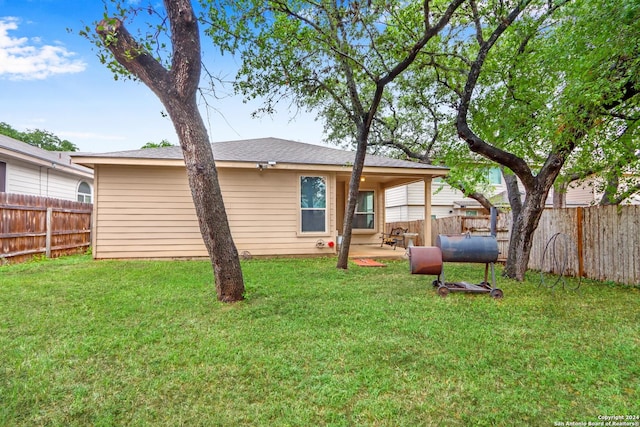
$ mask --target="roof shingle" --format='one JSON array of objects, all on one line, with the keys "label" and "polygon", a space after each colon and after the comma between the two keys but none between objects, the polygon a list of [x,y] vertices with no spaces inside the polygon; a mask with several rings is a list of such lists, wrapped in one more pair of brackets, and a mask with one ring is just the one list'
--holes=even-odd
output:
[{"label": "roof shingle", "polygon": [[[219,161],[265,163],[271,161],[279,163],[327,165],[338,166],[354,164],[355,152],[277,138],[260,138],[244,140],[217,142],[212,143],[214,158]],[[176,160],[183,159],[183,154],[180,147],[176,146],[104,153],[100,154],[77,153],[85,157],[122,158],[158,159]],[[447,170],[447,168],[409,161],[374,155],[366,155],[365,166],[408,168],[421,169],[438,169]]]},{"label": "roof shingle", "polygon": [[85,173],[93,174],[93,170],[80,165],[75,164],[71,162],[70,152],[54,151],[48,151],[12,138],[5,135],[0,134],[0,148],[4,148],[10,151],[31,157],[43,161],[51,162],[52,164],[56,164]]}]

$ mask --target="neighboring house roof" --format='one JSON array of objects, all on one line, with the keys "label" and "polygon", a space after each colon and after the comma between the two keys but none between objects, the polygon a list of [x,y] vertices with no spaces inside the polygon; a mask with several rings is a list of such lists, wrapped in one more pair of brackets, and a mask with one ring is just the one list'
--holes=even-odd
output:
[{"label": "neighboring house roof", "polygon": [[[235,141],[213,142],[212,149],[216,162],[245,162],[266,163],[270,162],[296,164],[304,164],[338,166],[348,166],[354,164],[355,152],[294,141],[275,138],[261,138]],[[170,147],[154,148],[106,153],[73,153],[72,156],[84,158],[78,163],[91,164],[91,158],[132,159],[183,160],[183,153],[179,146]],[[367,154],[365,161],[365,166],[377,167],[440,170],[445,176],[449,168]]]},{"label": "neighboring house roof", "polygon": [[469,208],[480,209],[484,207],[477,201],[473,199],[465,199],[463,200],[459,200],[453,201],[453,203],[454,207],[459,208]]},{"label": "neighboring house roof", "polygon": [[91,177],[93,176],[93,170],[89,168],[73,163],[68,152],[52,151],[48,151],[32,145],[25,143],[4,135],[0,134],[0,154],[5,153],[5,155],[28,162],[44,166],[65,170],[66,172]]}]

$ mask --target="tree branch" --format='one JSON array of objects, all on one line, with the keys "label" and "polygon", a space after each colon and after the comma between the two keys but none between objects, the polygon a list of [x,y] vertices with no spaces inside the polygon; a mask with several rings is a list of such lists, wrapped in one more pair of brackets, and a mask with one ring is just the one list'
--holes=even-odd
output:
[{"label": "tree branch", "polygon": [[503,165],[507,165],[520,178],[527,189],[534,188],[534,179],[530,169],[526,162],[513,154],[498,148],[487,143],[474,133],[470,128],[467,122],[468,113],[472,96],[485,60],[490,50],[495,44],[499,38],[515,20],[531,0],[525,0],[514,8],[508,16],[503,19],[490,36],[481,46],[469,72],[458,110],[456,124],[459,136],[466,141],[471,150]]},{"label": "tree branch", "polygon": [[199,85],[201,65],[199,37],[192,37],[198,34],[197,27],[197,20],[193,11],[190,0],[164,0],[170,22],[171,38],[173,49],[171,72],[166,69],[141,45],[137,42],[125,27],[122,21],[116,18],[104,19],[97,24],[96,31],[101,38],[105,46],[125,69],[138,78],[146,85],[162,100],[166,99],[167,95],[173,93],[183,99],[189,98],[195,94]]},{"label": "tree branch", "polygon": [[404,59],[399,62],[384,76],[378,81],[378,85],[384,86],[388,83],[392,81],[401,73],[412,64],[418,54],[426,44],[446,26],[455,12],[465,0],[453,0],[449,5],[439,20],[434,26],[430,26],[429,21],[429,1],[425,0],[423,8],[425,16],[425,30],[422,38],[413,45]]},{"label": "tree branch", "polygon": [[181,98],[187,98],[192,96],[197,90],[200,82],[201,66],[201,55],[200,40],[198,36],[198,24],[197,19],[192,8],[190,0],[164,0],[165,7],[169,16],[172,46],[173,46],[172,65],[170,73],[172,82],[175,86]]},{"label": "tree branch", "polygon": [[170,79],[168,71],[134,39],[119,19],[115,18],[101,20],[96,27],[96,32],[101,38],[105,46],[112,54],[117,61],[124,66],[126,70],[149,86],[156,95],[161,96],[170,85]]},{"label": "tree branch", "polygon": [[475,0],[470,0],[470,4],[473,16],[473,21],[475,26],[476,32],[476,38],[480,46],[484,45],[484,40],[482,32],[482,25],[478,11],[477,5]]},{"label": "tree branch", "polygon": [[604,205],[608,204],[613,205],[617,205],[621,203],[628,198],[639,192],[640,192],[640,183],[638,183],[628,188],[617,196],[613,197],[609,196],[608,203],[604,203],[606,192],[604,196],[603,194],[603,199],[601,200],[600,205]]}]

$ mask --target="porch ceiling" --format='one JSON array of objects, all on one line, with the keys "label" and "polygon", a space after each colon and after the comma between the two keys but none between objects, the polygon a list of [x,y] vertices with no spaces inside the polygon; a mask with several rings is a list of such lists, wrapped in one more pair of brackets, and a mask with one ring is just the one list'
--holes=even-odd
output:
[{"label": "porch ceiling", "polygon": [[[409,184],[415,182],[422,182],[425,177],[430,176],[433,178],[443,175],[395,175],[376,173],[372,173],[363,173],[362,176],[364,178],[364,182],[377,184],[381,184],[385,188],[389,188]],[[349,174],[338,174],[337,177],[338,181],[349,181],[351,176],[350,172]]]}]

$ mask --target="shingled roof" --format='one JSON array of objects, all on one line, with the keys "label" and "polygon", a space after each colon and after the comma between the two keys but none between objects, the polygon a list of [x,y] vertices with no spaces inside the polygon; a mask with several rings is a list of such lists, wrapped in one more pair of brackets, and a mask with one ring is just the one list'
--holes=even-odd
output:
[{"label": "shingled roof", "polygon": [[0,148],[5,150],[31,158],[35,161],[36,160],[43,161],[52,165],[59,165],[86,174],[93,174],[93,170],[73,163],[71,161],[70,152],[53,151],[49,151],[20,141],[4,135],[0,134]]},{"label": "shingled roof", "polygon": [[[280,163],[325,165],[340,166],[353,164],[356,152],[276,138],[261,138],[235,141],[213,142],[212,147],[214,157],[217,161],[266,163],[270,161]],[[183,154],[180,146],[144,149],[106,153],[77,153],[78,156],[86,157],[144,159],[155,159],[178,160],[183,159]],[[424,169],[441,169],[446,172],[447,168],[373,155],[367,155],[364,166]]]}]

